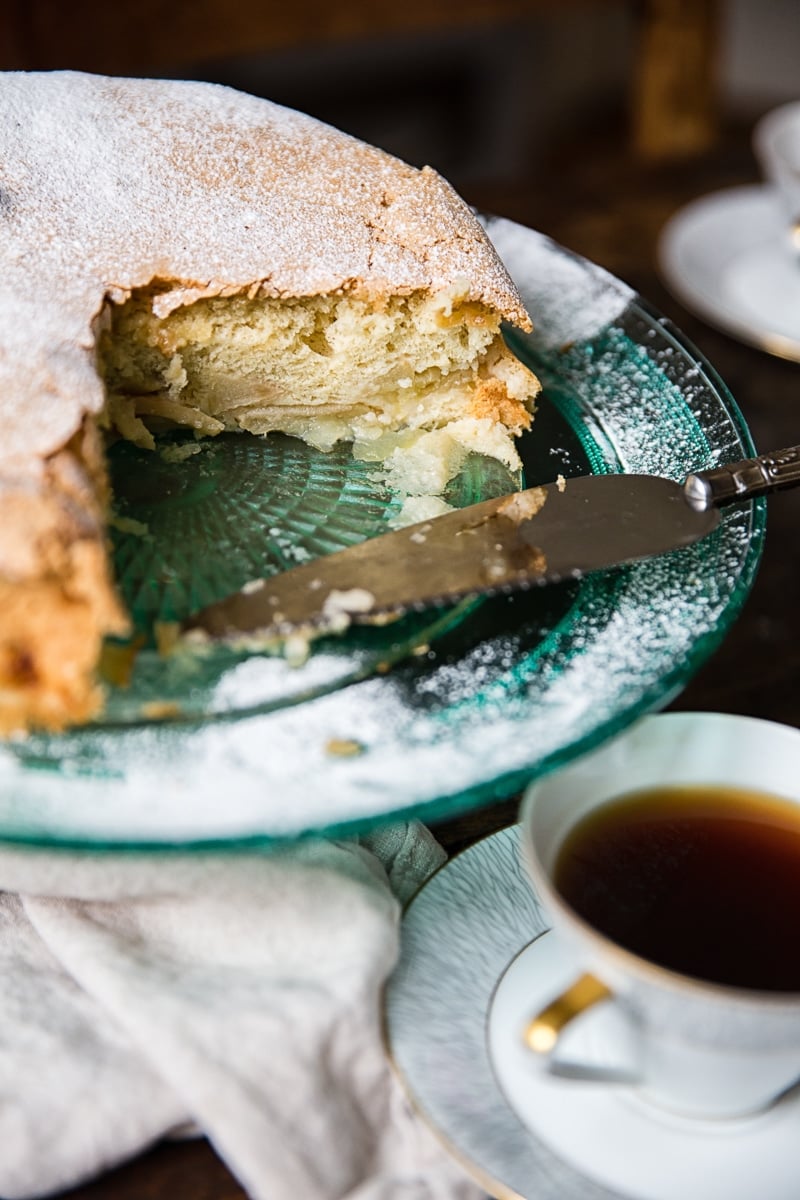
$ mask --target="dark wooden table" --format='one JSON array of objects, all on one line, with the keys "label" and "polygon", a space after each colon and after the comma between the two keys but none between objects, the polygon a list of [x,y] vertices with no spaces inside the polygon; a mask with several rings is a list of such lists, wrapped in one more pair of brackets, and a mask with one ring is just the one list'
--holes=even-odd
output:
[{"label": "dark wooden table", "polygon": [[[619,129],[569,139],[532,178],[482,190],[467,197],[475,204],[547,232],[563,244],[608,267],[674,320],[715,366],[742,408],[760,452],[800,442],[800,365],[783,362],[733,340],[697,320],[666,292],[657,275],[655,249],[658,233],[668,217],[690,199],[722,187],[757,181],[746,128],[727,131],[703,159],[657,166],[639,161],[626,149]],[[675,709],[729,711],[800,725],[800,534],[800,490],[771,499],[766,546],[759,575],[743,612],[723,645],[672,705]],[[240,1200],[245,1194],[205,1141],[165,1144],[98,1180],[64,1194],[72,1200],[169,1200],[179,1195],[198,1200]],[[514,798],[435,828],[446,849],[455,850],[513,820],[518,801]]]}]

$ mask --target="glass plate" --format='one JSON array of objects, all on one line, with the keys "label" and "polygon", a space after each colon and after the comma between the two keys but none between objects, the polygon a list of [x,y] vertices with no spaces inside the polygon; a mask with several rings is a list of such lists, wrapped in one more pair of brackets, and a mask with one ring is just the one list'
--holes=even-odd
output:
[{"label": "glass plate", "polygon": [[[56,737],[35,736],[0,747],[0,836],[10,840],[102,848],[206,845],[247,846],[316,833],[346,835],[402,815],[437,820],[513,793],[525,783],[619,732],[637,717],[667,703],[717,646],[741,608],[755,574],[763,541],[765,503],[758,500],[727,511],[719,528],[700,544],[646,562],[573,582],[410,619],[395,627],[322,642],[302,667],[264,656],[162,659],[142,638],[135,658],[122,649],[109,673],[118,681],[103,723]],[[721,381],[681,334],[613,277],[535,232],[501,219],[486,218],[487,228],[537,323],[533,335],[507,334],[515,350],[539,375],[545,388],[532,431],[521,440],[526,483],[549,482],[561,473],[647,472],[682,478],[691,471],[754,453],[745,422]],[[160,498],[143,482],[162,460],[139,473],[131,463],[120,469],[117,567],[134,613],[167,618],[258,573],[381,531],[396,506],[367,465],[354,463],[347,451],[324,457],[286,439],[231,439],[168,465],[176,491]],[[473,459],[454,486],[453,502],[465,504],[510,486],[507,475]],[[245,529],[262,531],[255,561],[251,537],[233,536],[231,510]],[[277,455],[281,483],[252,460],[259,454]],[[216,494],[213,484],[222,477],[234,483],[233,494]],[[158,504],[169,518],[159,531]]]},{"label": "glass plate", "polygon": [[[110,729],[158,720],[177,723],[271,711],[308,700],[384,670],[430,643],[476,607],[474,601],[447,610],[409,616],[386,627],[354,629],[349,636],[315,641],[310,658],[299,671],[298,650],[304,661],[307,644],[255,655],[220,644],[161,653],[170,626],[249,583],[386,531],[401,509],[401,501],[389,491],[379,465],[355,460],[348,444],[323,454],[283,434],[262,438],[228,434],[200,441],[184,431],[159,441],[157,455],[121,441],[110,448],[109,462],[115,509],[111,529],[115,575],[134,628],[131,638],[107,645],[100,668],[108,683],[107,704],[97,725]],[[521,479],[495,460],[471,454],[442,497],[456,508],[513,491]],[[76,735],[29,742],[21,752],[60,761]]]}]

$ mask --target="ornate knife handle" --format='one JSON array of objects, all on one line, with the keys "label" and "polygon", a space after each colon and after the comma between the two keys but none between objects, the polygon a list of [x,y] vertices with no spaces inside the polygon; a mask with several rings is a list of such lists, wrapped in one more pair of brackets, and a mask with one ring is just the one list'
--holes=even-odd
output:
[{"label": "ornate knife handle", "polygon": [[705,510],[713,506],[718,507],[737,500],[745,500],[775,491],[800,486],[800,446],[793,446],[777,452],[745,460],[723,467],[711,469],[690,474],[685,480],[684,490],[689,503],[698,510]]}]

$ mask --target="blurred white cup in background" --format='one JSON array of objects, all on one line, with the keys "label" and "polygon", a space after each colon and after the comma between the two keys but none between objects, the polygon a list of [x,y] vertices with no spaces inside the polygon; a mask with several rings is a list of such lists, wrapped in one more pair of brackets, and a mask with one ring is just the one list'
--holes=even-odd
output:
[{"label": "blurred white cup in background", "polygon": [[800,255],[800,99],[783,105],[765,115],[756,125],[753,135],[753,146],[766,181],[773,187],[787,223],[789,245]]}]

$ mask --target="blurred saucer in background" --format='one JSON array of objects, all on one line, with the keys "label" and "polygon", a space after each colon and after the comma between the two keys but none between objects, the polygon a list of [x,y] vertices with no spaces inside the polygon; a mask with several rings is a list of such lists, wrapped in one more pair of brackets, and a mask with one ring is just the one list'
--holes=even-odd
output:
[{"label": "blurred saucer in background", "polygon": [[781,358],[800,362],[800,258],[792,253],[784,217],[774,190],[765,184],[731,188],[698,199],[677,212],[663,228],[658,247],[658,265],[666,285],[683,304],[705,320],[733,336]]}]

